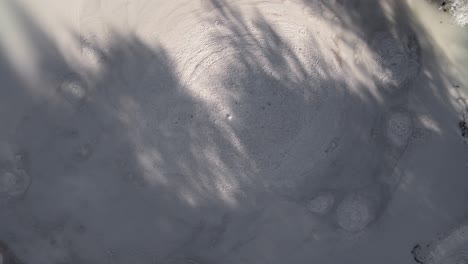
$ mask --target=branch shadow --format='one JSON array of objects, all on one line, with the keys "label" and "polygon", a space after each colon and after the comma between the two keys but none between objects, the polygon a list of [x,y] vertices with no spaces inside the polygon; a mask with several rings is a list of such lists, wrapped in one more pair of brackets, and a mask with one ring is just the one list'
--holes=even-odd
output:
[{"label": "branch shadow", "polygon": [[[421,63],[421,46],[429,53],[431,42],[411,19],[403,3],[387,1],[331,3],[312,1],[286,3],[291,10],[270,8],[268,3],[234,3],[218,0],[203,0],[199,10],[180,20],[168,37],[149,44],[135,32],[121,32],[101,19],[97,6],[90,8],[80,22],[80,31],[69,30],[77,49],[72,62],[57,44],[18,3],[11,2],[8,6],[30,43],[34,43],[32,63],[36,72],[32,77],[24,74],[6,54],[8,48],[1,46],[1,76],[8,85],[1,93],[2,118],[11,130],[2,132],[2,170],[31,178],[21,195],[11,195],[4,199],[0,235],[27,263],[74,262],[109,263],[272,263],[322,259],[319,253],[333,250],[329,242],[342,242],[359,235],[343,204],[352,199],[364,199],[371,216],[362,228],[377,229],[403,176],[401,161],[410,151],[432,137],[443,138],[457,130],[442,125],[428,126],[426,105],[413,95],[413,83],[429,88],[424,101],[456,120],[458,113],[449,103],[452,97],[443,89],[447,74],[437,61]],[[334,195],[334,203],[327,214],[313,214],[309,203],[323,193]],[[329,29],[328,33],[319,33],[318,26]],[[193,27],[191,18],[202,23]],[[304,17],[293,17],[300,12]]]}]

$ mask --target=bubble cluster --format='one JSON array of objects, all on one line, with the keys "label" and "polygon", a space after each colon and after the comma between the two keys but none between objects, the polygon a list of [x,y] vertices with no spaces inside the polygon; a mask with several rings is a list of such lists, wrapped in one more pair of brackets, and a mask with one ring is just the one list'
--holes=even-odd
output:
[{"label": "bubble cluster", "polygon": [[328,212],[331,208],[335,202],[335,198],[332,194],[328,193],[324,193],[319,195],[314,198],[308,203],[307,208],[312,212],[318,214],[324,214]]},{"label": "bubble cluster", "polygon": [[78,104],[82,102],[86,97],[86,90],[81,82],[77,80],[71,79],[66,79],[61,83],[59,91],[62,96],[63,96],[65,100],[72,104]]},{"label": "bubble cluster", "polygon": [[74,154],[75,154],[75,158],[80,161],[84,161],[90,158],[93,152],[93,145],[89,144],[90,143],[86,143],[81,145],[80,145]]},{"label": "bubble cluster", "polygon": [[351,195],[344,198],[338,206],[336,212],[336,219],[339,226],[343,229],[350,232],[358,232],[364,229],[374,220],[375,216],[375,210],[371,201],[362,196],[358,195]]},{"label": "bubble cluster", "polygon": [[84,58],[85,62],[89,64],[90,66],[97,67],[103,60],[103,58],[99,52],[99,51],[94,48],[90,45],[82,45],[81,49],[81,53]]},{"label": "bubble cluster", "polygon": [[24,170],[20,169],[4,169],[0,171],[0,197],[11,198],[17,197],[23,194],[28,188],[30,184],[30,178],[28,174]]},{"label": "bubble cluster", "polygon": [[301,29],[300,28],[299,33],[301,36],[306,36],[307,34],[307,30],[305,29]]},{"label": "bubble cluster", "polygon": [[411,136],[413,129],[413,124],[412,119],[410,115],[404,112],[394,112],[387,116],[386,120],[385,125],[386,134],[390,142],[398,146],[403,146],[407,144]]}]

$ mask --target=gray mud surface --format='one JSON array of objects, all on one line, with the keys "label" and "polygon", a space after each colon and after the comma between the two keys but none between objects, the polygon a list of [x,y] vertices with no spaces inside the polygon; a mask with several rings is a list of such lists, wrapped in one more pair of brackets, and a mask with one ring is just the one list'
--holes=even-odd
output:
[{"label": "gray mud surface", "polygon": [[[104,0],[42,1],[22,0],[0,2],[0,207],[0,264],[28,263],[41,264],[78,263],[120,264],[141,263],[201,264],[216,263],[468,263],[467,203],[468,199],[468,146],[462,123],[468,117],[467,84],[468,34],[454,30],[442,14],[428,20],[430,7],[417,1],[221,0]],[[445,43],[439,36],[454,39]]]}]

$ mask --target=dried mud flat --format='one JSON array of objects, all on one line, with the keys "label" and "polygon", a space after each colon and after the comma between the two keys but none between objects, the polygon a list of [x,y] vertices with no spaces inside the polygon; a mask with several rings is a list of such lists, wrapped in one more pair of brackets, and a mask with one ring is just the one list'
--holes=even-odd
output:
[{"label": "dried mud flat", "polygon": [[[49,0],[50,9],[28,0],[1,3],[7,30],[0,30],[0,75],[6,88],[0,91],[0,237],[0,263],[8,263],[7,250],[26,263],[263,263],[413,262],[410,251],[417,241],[428,240],[436,232],[464,221],[462,196],[466,201],[468,153],[458,125],[467,110],[461,67],[449,64],[430,31],[415,17],[411,1],[348,1],[250,0],[144,1],[78,0],[67,3]],[[430,263],[465,263],[463,227],[425,251],[418,249],[413,260]]]}]

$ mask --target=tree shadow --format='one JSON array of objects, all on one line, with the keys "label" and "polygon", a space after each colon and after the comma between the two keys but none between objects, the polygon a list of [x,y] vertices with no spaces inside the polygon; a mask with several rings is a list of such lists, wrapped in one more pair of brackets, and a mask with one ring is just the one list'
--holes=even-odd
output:
[{"label": "tree shadow", "polygon": [[[364,5],[349,1],[341,5],[315,2],[287,3],[288,8],[276,9],[260,2],[256,6],[211,0],[202,2],[199,9],[183,18],[165,35],[157,35],[158,41],[149,43],[134,31],[124,32],[113,27],[100,17],[98,7],[87,7],[78,31],[69,29],[76,49],[72,57],[66,56],[54,38],[43,30],[19,4],[11,2],[8,6],[33,48],[33,75],[24,74],[6,54],[7,47],[0,49],[1,75],[9,85],[2,92],[2,119],[13,129],[2,131],[2,171],[23,172],[32,180],[23,194],[5,198],[0,235],[26,262],[149,263],[270,263],[320,259],[319,253],[334,250],[330,243],[345,243],[358,235],[341,203],[355,197],[365,199],[371,215],[364,231],[377,229],[403,174],[400,162],[408,152],[433,136],[442,138],[453,130],[428,126],[425,106],[412,93],[412,84],[430,87],[425,100],[455,119],[458,113],[448,104],[450,97],[443,89],[444,72],[436,61],[422,70],[420,45],[429,46],[431,42],[413,32],[419,30],[400,2],[388,7],[378,1]],[[332,194],[336,202],[327,214],[320,215],[310,212],[310,202],[322,193]],[[322,34],[314,26],[328,28]],[[388,61],[392,55],[398,57],[397,61]],[[382,51],[381,45],[394,45]],[[298,10],[305,17],[294,17]]]}]

